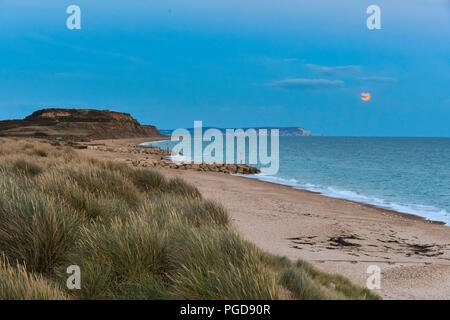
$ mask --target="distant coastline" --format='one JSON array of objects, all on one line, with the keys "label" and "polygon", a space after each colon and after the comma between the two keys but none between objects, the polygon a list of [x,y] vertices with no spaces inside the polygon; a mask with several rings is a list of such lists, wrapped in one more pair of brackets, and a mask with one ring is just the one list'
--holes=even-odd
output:
[{"label": "distant coastline", "polygon": [[[266,126],[261,127],[241,128],[229,128],[234,130],[241,129],[245,131],[250,129],[259,130],[272,130],[276,129],[279,130],[279,136],[308,136],[306,137],[313,136],[324,136],[321,134],[312,134],[311,131],[305,129],[300,127],[282,127]],[[160,129],[159,131],[163,134],[170,136],[175,129]],[[227,129],[222,128],[208,127],[203,127],[203,130],[207,130],[213,128],[218,130],[225,134]],[[191,134],[193,137],[194,128],[189,128],[185,130],[188,130]]]}]

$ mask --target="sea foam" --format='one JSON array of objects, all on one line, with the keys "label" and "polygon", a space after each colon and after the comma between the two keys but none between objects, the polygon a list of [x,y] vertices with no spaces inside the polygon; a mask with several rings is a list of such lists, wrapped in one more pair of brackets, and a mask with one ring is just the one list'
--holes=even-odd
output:
[{"label": "sea foam", "polygon": [[237,176],[245,177],[282,185],[289,186],[295,189],[305,190],[318,193],[328,197],[349,200],[378,207],[403,213],[416,215],[424,218],[427,220],[439,221],[443,222],[447,225],[450,225],[450,213],[443,209],[431,206],[416,204],[401,204],[374,197],[363,195],[353,191],[339,189],[331,187],[324,187],[315,185],[308,183],[301,183],[295,179],[286,179],[274,176],[261,175],[261,174],[248,175],[234,174]]}]

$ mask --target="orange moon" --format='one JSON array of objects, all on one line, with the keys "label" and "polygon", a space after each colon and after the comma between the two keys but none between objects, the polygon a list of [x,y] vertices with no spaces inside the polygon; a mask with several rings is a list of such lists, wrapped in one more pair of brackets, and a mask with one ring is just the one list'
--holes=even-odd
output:
[{"label": "orange moon", "polygon": [[361,100],[365,101],[369,101],[371,97],[370,93],[361,93]]}]

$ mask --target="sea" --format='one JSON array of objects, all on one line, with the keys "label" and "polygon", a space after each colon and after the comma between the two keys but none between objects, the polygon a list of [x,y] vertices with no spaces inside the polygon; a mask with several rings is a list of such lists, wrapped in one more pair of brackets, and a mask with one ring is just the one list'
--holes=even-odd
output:
[{"label": "sea", "polygon": [[[406,213],[418,215],[426,219],[441,221],[450,226],[450,138],[356,137],[305,137],[279,136],[279,171],[271,175],[258,174],[245,177],[289,186],[319,193],[329,197],[345,199]],[[178,142],[166,141],[147,143],[170,149]],[[210,142],[203,142],[204,149]],[[248,163],[248,153],[244,162]],[[259,162],[256,167],[264,167]]]}]

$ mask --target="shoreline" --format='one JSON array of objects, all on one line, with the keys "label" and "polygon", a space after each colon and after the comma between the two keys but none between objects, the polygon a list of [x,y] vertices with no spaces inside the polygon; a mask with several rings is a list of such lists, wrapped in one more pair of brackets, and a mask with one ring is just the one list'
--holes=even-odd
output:
[{"label": "shoreline", "polygon": [[[413,219],[425,220],[425,222],[443,225],[450,226],[447,222],[435,219],[430,219],[423,215],[419,213],[409,212],[405,212],[386,206],[379,205],[372,203],[351,199],[336,195],[336,196],[325,194],[320,191],[313,191],[301,186],[297,183],[291,184],[280,182],[272,181],[268,181],[256,175],[245,175],[233,174],[236,176],[240,176],[249,179],[254,179],[259,181],[271,183],[273,184],[287,186],[297,190],[301,190],[306,191],[313,193],[319,194],[322,196],[330,198],[337,199],[354,202],[363,205],[376,208],[395,214],[408,216]],[[169,139],[160,140],[145,141],[149,143],[154,142],[167,142],[172,141]],[[286,180],[275,176],[266,176],[271,178],[282,180]],[[140,142],[139,146],[146,146],[141,143]],[[392,205],[398,205],[400,204],[392,203]],[[170,157],[168,158],[173,161]]]},{"label": "shoreline", "polygon": [[269,181],[258,178],[253,175],[247,176],[235,174],[234,176],[242,177],[248,179],[252,179],[263,182],[287,187],[291,188],[295,190],[300,190],[306,192],[310,192],[310,193],[319,195],[324,197],[346,201],[373,208],[385,211],[393,214],[405,216],[409,218],[418,220],[426,222],[445,226],[450,227],[446,222],[437,220],[432,220],[420,215],[421,214],[413,213],[403,212],[392,209],[391,208],[356,200],[340,197],[323,194],[322,192],[309,190],[308,189],[291,185]]},{"label": "shoreline", "polygon": [[[387,209],[346,199],[332,198],[312,191],[293,188],[285,185],[244,177],[220,173],[162,168],[160,171],[169,177],[180,177],[195,185],[206,198],[221,202],[228,209],[233,226],[243,237],[269,253],[285,256],[292,260],[303,259],[310,262],[323,271],[340,274],[365,287],[368,275],[367,267],[375,264],[381,269],[382,289],[373,291],[386,299],[450,299],[450,235],[448,227],[438,222],[432,222],[419,216]],[[138,160],[140,154],[125,154],[117,152],[102,152],[91,148],[78,151],[88,156],[117,161],[125,161],[129,158]],[[150,139],[146,138],[103,140],[104,144],[112,150],[151,141],[164,140],[165,136]],[[92,141],[92,145],[103,141]]]},{"label": "shoreline", "polygon": [[240,177],[246,179],[252,179],[260,182],[269,184],[277,186],[281,186],[286,187],[293,190],[297,190],[303,192],[314,194],[319,196],[351,203],[373,209],[378,210],[409,219],[420,221],[426,223],[440,225],[449,228],[450,232],[450,226],[446,225],[446,223],[442,221],[430,220],[417,214],[407,213],[402,212],[368,203],[358,201],[349,199],[334,197],[322,194],[321,192],[313,191],[280,183],[269,181],[261,180],[257,178],[253,178],[252,175],[248,176],[236,174],[234,174],[231,176]]}]

